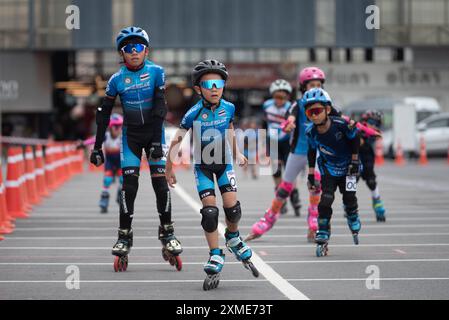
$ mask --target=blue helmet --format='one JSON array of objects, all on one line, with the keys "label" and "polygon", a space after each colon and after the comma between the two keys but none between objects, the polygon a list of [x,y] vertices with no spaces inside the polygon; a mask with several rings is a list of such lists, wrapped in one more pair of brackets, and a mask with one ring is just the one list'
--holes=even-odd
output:
[{"label": "blue helmet", "polygon": [[136,37],[140,38],[145,41],[145,44],[148,48],[149,44],[149,39],[148,35],[145,30],[139,27],[134,26],[130,26],[130,27],[123,28],[119,33],[116,39],[116,42],[117,50],[120,50],[120,44],[126,39],[132,37]]},{"label": "blue helmet", "polygon": [[324,89],[320,88],[312,88],[304,93],[302,100],[305,109],[306,107],[310,105],[316,103],[320,103],[324,105],[328,105],[332,106],[332,101],[329,94]]}]

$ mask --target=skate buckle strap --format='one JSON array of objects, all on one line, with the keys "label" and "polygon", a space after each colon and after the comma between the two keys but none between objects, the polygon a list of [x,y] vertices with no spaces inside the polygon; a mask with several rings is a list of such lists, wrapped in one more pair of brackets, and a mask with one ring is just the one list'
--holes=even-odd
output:
[{"label": "skate buckle strap", "polygon": [[230,247],[235,247],[239,245],[242,241],[240,238],[241,237],[235,237],[227,240],[227,245]]},{"label": "skate buckle strap", "polygon": [[181,249],[180,243],[175,239],[170,240],[166,245],[166,248],[171,251]]},{"label": "skate buckle strap", "polygon": [[212,255],[214,256],[211,256],[207,264],[206,265],[216,264],[220,264],[222,265],[224,264],[224,260],[221,256],[217,255]]},{"label": "skate buckle strap", "polygon": [[247,251],[251,249],[247,246],[244,246],[238,250],[239,255],[241,255]]}]

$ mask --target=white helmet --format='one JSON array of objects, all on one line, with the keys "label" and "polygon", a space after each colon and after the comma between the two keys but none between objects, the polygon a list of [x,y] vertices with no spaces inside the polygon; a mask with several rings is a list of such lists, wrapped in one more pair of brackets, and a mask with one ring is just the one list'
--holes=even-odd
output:
[{"label": "white helmet", "polygon": [[289,82],[283,79],[278,79],[271,83],[269,90],[271,95],[275,92],[278,91],[285,91],[289,93],[290,95],[292,92],[292,88]]}]

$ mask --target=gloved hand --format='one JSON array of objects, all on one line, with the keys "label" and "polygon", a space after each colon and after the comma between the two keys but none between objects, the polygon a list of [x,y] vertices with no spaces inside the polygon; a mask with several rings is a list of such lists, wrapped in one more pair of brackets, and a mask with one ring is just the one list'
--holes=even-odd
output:
[{"label": "gloved hand", "polygon": [[152,142],[151,144],[149,158],[154,159],[159,159],[163,157],[164,155],[162,146],[160,142]]},{"label": "gloved hand", "polygon": [[319,182],[315,180],[315,174],[308,174],[308,180],[307,185],[309,190],[315,190],[319,188]]},{"label": "gloved hand", "polygon": [[357,176],[359,175],[359,171],[360,161],[358,160],[351,160],[351,162],[349,166],[348,167],[348,175],[353,176]]},{"label": "gloved hand", "polygon": [[90,162],[96,166],[98,167],[102,165],[104,162],[104,157],[102,149],[93,149],[90,156]]}]

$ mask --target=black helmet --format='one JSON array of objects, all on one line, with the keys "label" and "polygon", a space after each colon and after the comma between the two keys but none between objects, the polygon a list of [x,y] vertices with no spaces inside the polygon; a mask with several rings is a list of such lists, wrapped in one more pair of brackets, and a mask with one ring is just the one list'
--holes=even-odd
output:
[{"label": "black helmet", "polygon": [[199,83],[200,78],[204,75],[210,73],[215,73],[221,75],[224,80],[226,81],[228,77],[228,73],[226,68],[224,64],[216,60],[212,59],[208,60],[205,60],[200,62],[193,68],[191,76],[192,76],[192,81],[193,85],[198,85]]},{"label": "black helmet", "polygon": [[370,109],[371,110],[367,110],[362,116],[362,120],[365,122],[370,122],[376,126],[379,127],[381,126],[383,118],[383,114],[381,111]]}]

